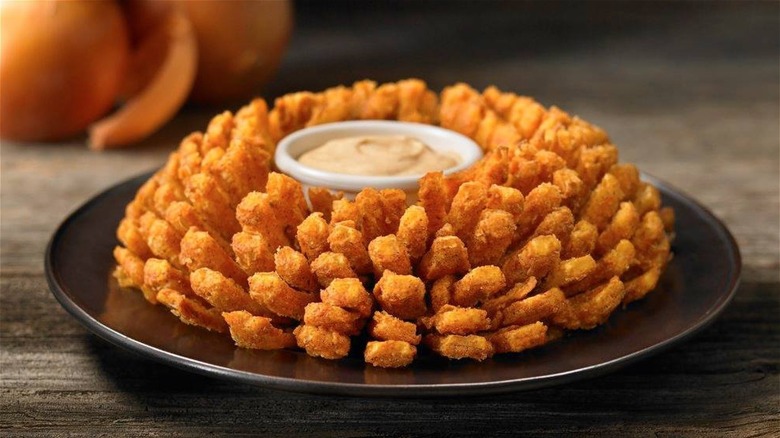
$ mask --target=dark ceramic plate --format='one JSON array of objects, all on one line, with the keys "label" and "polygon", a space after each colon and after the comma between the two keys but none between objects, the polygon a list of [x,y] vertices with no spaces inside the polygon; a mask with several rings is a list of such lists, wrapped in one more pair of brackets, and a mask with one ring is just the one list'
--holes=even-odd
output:
[{"label": "dark ceramic plate", "polygon": [[183,324],[163,307],[149,305],[138,292],[121,289],[111,275],[113,267],[112,249],[116,244],[115,229],[135,191],[150,175],[145,174],[117,185],[92,199],[67,218],[53,235],[46,254],[45,267],[50,288],[63,307],[90,330],[107,341],[163,363],[211,376],[278,389],[315,393],[406,396],[491,393],[528,389],[560,384],[606,373],[683,341],[713,321],[729,303],[737,288],[741,265],[740,255],[734,239],[722,223],[695,201],[658,180],[646,177],[661,190],[665,204],[676,209],[677,235],[673,247],[674,257],[655,291],[642,300],[616,312],[606,324],[592,331],[573,333],[561,340],[538,349],[518,354],[502,355],[481,363],[421,357],[409,369],[387,370],[365,366],[359,353],[338,361],[317,360],[297,351],[262,352],[235,348],[229,337]]}]

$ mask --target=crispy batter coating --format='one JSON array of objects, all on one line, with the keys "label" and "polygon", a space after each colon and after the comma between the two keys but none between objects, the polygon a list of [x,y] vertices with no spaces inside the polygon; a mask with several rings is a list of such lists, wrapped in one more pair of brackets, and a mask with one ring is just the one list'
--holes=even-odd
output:
[{"label": "crispy batter coating", "polygon": [[474,230],[467,240],[467,246],[471,266],[476,266],[497,264],[512,242],[514,233],[516,226],[512,214],[503,210],[490,209],[486,209],[481,212],[480,218]]},{"label": "crispy batter coating", "polygon": [[485,337],[477,335],[469,335],[465,336],[459,335],[443,335],[429,334],[424,337],[425,344],[434,351],[442,356],[452,359],[462,359],[467,358],[479,361],[485,360],[493,355],[494,349],[491,343]]},{"label": "crispy batter coating", "polygon": [[560,289],[554,288],[543,293],[536,295],[511,303],[502,310],[503,317],[500,326],[524,325],[539,321],[549,317],[559,311],[564,304],[566,297]]},{"label": "crispy batter coating", "polygon": [[307,325],[300,325],[293,332],[299,347],[305,349],[308,354],[315,357],[321,357],[327,359],[339,359],[345,357],[349,352],[351,344],[350,337],[328,329]]},{"label": "crispy batter coating", "polygon": [[355,272],[359,274],[365,274],[371,272],[373,266],[362,233],[353,226],[349,226],[347,222],[340,222],[335,224],[327,238],[327,242],[333,252],[340,253],[344,255],[349,261],[350,265]]},{"label": "crispy batter coating", "polygon": [[[160,170],[138,189],[117,229],[116,278],[121,286],[140,289],[148,301],[165,305],[185,323],[231,334],[238,347],[257,349],[302,348],[310,355],[334,359],[348,355],[352,336],[370,335],[363,359],[377,367],[404,367],[414,361],[421,338],[433,352],[448,358],[484,360],[495,353],[519,352],[560,338],[565,330],[589,329],[603,323],[618,306],[642,298],[656,287],[670,257],[675,212],[661,205],[660,191],[642,180],[636,166],[618,162],[618,153],[604,130],[554,107],[547,109],[531,98],[488,87],[482,93],[463,83],[448,87],[438,96],[417,78],[384,84],[366,80],[317,92],[301,92],[279,97],[271,111],[262,99],[256,99],[233,115],[228,111],[213,117],[205,132],[188,135]],[[486,153],[473,167],[445,177],[441,171],[420,178],[417,205],[408,206],[404,190],[365,188],[351,201],[324,188],[308,188],[308,204],[300,182],[270,170],[276,142],[293,131],[318,124],[355,119],[390,119],[435,124],[470,136]]]},{"label": "crispy batter coating", "polygon": [[407,255],[413,263],[418,262],[425,252],[427,246],[429,221],[425,209],[419,206],[409,206],[400,219],[397,235],[399,241],[405,247]]},{"label": "crispy batter coating", "polygon": [[173,314],[177,316],[184,323],[205,328],[208,330],[223,333],[227,331],[227,325],[221,314],[218,310],[206,307],[203,303],[198,300],[188,297],[172,289],[163,289],[158,292],[156,297],[157,301],[169,308]]},{"label": "crispy batter coating", "polygon": [[482,309],[460,307],[449,305],[445,305],[438,311],[434,317],[433,325],[438,333],[443,334],[450,334],[463,335],[474,334],[481,331],[487,330],[490,326],[490,321],[487,315],[487,311]]},{"label": "crispy batter coating", "polygon": [[313,302],[306,305],[303,320],[304,324],[323,328],[347,335],[352,336],[359,334],[364,324],[358,313],[351,312],[340,307],[321,302]]},{"label": "crispy batter coating", "polygon": [[520,249],[510,253],[502,266],[502,270],[506,277],[508,283],[512,284],[523,281],[529,277],[543,278],[554,268],[560,259],[561,243],[554,235],[537,236],[528,242]]},{"label": "crispy batter coating", "polygon": [[194,271],[200,268],[209,268],[213,270],[218,271],[240,284],[246,284],[246,273],[236,264],[219,244],[206,232],[197,230],[193,228],[188,231],[181,241],[181,247],[180,260],[190,271]]},{"label": "crispy batter coating", "polygon": [[380,278],[386,270],[392,271],[399,274],[411,274],[411,262],[404,246],[395,235],[389,235],[377,237],[368,244],[368,253],[373,265],[375,278]]},{"label": "crispy batter coating", "polygon": [[312,261],[310,266],[312,271],[316,276],[319,283],[322,287],[328,287],[333,280],[344,278],[357,278],[357,274],[352,269],[348,260],[343,254],[332,252],[324,252]]},{"label": "crispy batter coating", "polygon": [[487,337],[492,344],[496,353],[504,353],[511,352],[515,353],[542,345],[548,342],[547,333],[548,329],[546,325],[541,322],[536,322],[531,324],[520,326],[512,326],[504,328]]},{"label": "crispy batter coating", "polygon": [[468,253],[463,241],[456,236],[441,236],[434,239],[428,251],[422,258],[418,266],[418,272],[421,278],[427,281],[438,279],[448,275],[463,274],[467,272],[471,267],[468,257]]},{"label": "crispy batter coating", "polygon": [[368,333],[372,338],[380,340],[390,340],[403,341],[413,345],[418,345],[421,340],[421,336],[417,334],[417,326],[411,322],[404,321],[384,311],[376,311],[368,325]]},{"label": "crispy batter coating", "polygon": [[307,259],[303,254],[289,247],[280,247],[277,251],[274,257],[275,267],[276,271],[283,280],[289,285],[300,290],[312,292],[317,292],[319,289],[317,279],[311,270]]},{"label": "crispy batter coating", "polygon": [[249,291],[252,298],[260,304],[275,314],[297,320],[303,319],[305,306],[309,303],[315,301],[316,297],[315,295],[298,291],[289,286],[274,272],[268,273],[257,273],[249,278]]},{"label": "crispy batter coating", "polygon": [[241,231],[233,236],[231,247],[235,255],[235,259],[237,263],[247,275],[251,275],[257,272],[266,272],[274,269],[275,266],[274,255],[269,248],[268,244],[263,235]]},{"label": "crispy batter coating", "polygon": [[415,346],[407,342],[398,340],[387,340],[383,341],[369,341],[366,346],[364,354],[364,358],[366,362],[374,366],[384,368],[398,368],[407,366],[412,363],[416,355],[417,350]]},{"label": "crispy batter coating", "polygon": [[622,301],[626,292],[623,284],[616,275],[610,279],[607,283],[566,300],[560,310],[552,315],[551,319],[554,324],[571,330],[584,329],[591,329],[605,322],[606,320]]},{"label": "crispy batter coating", "polygon": [[339,278],[332,281],[321,293],[322,302],[328,304],[350,310],[355,312],[362,317],[366,318],[371,315],[373,304],[373,300],[371,296],[360,281],[356,278]]},{"label": "crispy batter coating", "polygon": [[296,233],[296,239],[303,254],[311,261],[315,259],[323,253],[329,250],[328,242],[329,228],[321,213],[316,212],[311,214],[298,225]]},{"label": "crispy batter coating", "polygon": [[417,277],[410,275],[400,275],[390,271],[385,271],[383,275],[374,287],[373,294],[381,308],[392,315],[402,319],[411,320],[416,318],[425,314],[427,308],[425,299],[426,291],[424,283]]},{"label": "crispy batter coating", "polygon": [[490,265],[475,268],[470,271],[460,280],[453,285],[453,293],[452,298],[455,305],[466,307],[472,307],[479,302],[483,302],[502,290],[506,285],[506,279],[500,268]]},{"label": "crispy batter coating", "polygon": [[271,350],[295,347],[296,343],[295,337],[291,334],[273,326],[270,318],[259,316],[255,316],[246,311],[234,311],[232,312],[223,312],[222,316],[229,326],[230,334],[238,347],[250,349]]},{"label": "crispy batter coating", "polygon": [[193,292],[216,309],[223,312],[229,312],[239,310],[245,310],[254,315],[268,316],[269,312],[265,307],[251,298],[247,291],[231,279],[226,277],[219,272],[206,268],[201,268],[194,271],[190,274],[190,284]]}]

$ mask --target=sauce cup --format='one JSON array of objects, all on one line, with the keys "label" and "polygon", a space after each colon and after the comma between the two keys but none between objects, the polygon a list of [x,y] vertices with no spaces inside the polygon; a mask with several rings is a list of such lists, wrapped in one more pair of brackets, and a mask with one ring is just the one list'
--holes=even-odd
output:
[{"label": "sauce cup", "polygon": [[481,148],[471,139],[457,132],[431,125],[407,122],[369,120],[365,121],[348,121],[325,124],[299,130],[283,138],[277,146],[274,157],[277,168],[302,183],[306,194],[308,187],[316,186],[324,187],[333,191],[343,191],[346,198],[351,199],[361,190],[368,187],[379,189],[394,188],[404,190],[407,194],[407,202],[413,203],[417,201],[418,181],[424,174],[396,176],[356,175],[339,173],[317,169],[301,164],[297,160],[303,153],[318,147],[331,140],[344,137],[388,135],[402,135],[417,138],[435,151],[458,156],[458,164],[443,171],[445,175],[461,171],[475,164],[483,155]]}]

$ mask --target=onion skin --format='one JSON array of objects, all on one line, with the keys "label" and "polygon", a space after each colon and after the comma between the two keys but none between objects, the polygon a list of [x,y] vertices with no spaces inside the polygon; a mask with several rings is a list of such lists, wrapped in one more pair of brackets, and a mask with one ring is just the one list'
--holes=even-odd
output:
[{"label": "onion skin", "polygon": [[127,145],[141,140],[157,130],[175,115],[185,101],[194,81],[198,55],[198,49],[192,27],[188,19],[179,10],[173,10],[159,27],[151,32],[159,33],[162,38],[168,40],[166,57],[162,64],[146,87],[123,105],[118,111],[90,126],[89,133],[89,148],[99,150]]},{"label": "onion skin", "polygon": [[287,0],[241,1],[196,1],[178,0],[177,4],[183,8],[189,17],[195,31],[198,42],[199,56],[197,76],[189,99],[196,103],[216,105],[243,101],[258,94],[261,87],[271,79],[278,68],[290,37],[293,24],[293,11],[291,3]]},{"label": "onion skin", "polygon": [[77,1],[62,2],[49,0],[37,2],[3,2],[0,15],[0,139],[21,141],[49,141],[60,140],[80,133],[92,122],[110,110],[121,85],[129,54],[128,34],[121,9],[115,1]]}]

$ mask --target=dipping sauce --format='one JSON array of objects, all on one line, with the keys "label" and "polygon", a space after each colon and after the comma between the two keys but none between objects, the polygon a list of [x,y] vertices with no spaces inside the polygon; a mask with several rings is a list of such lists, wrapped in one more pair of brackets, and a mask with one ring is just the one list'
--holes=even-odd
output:
[{"label": "dipping sauce", "polygon": [[410,136],[398,135],[366,136],[344,137],[331,140],[318,147],[304,153],[296,160],[301,164],[318,169],[342,174],[376,176],[396,176],[424,174],[433,171],[444,170],[457,165],[460,160],[457,156],[436,151],[418,139]]}]

